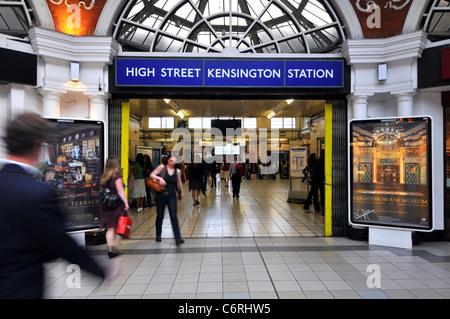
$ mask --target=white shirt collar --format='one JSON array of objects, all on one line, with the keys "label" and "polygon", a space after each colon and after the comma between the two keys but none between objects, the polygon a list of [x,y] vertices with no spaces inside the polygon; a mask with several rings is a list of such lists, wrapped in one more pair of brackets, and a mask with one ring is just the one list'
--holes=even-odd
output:
[{"label": "white shirt collar", "polygon": [[25,163],[12,160],[8,159],[0,159],[0,168],[4,168],[2,167],[8,164],[13,164],[17,165],[21,167],[29,174],[33,174],[40,171],[37,168],[31,165]]}]

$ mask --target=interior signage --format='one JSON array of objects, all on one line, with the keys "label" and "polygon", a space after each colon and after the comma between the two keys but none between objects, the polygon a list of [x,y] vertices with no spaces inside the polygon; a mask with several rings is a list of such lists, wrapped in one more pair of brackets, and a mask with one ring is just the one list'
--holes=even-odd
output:
[{"label": "interior signage", "polygon": [[350,121],[349,178],[349,201],[350,205],[349,216],[351,224],[363,226],[374,226],[415,230],[429,231],[433,230],[432,181],[432,146],[431,128],[432,122],[430,117],[414,117],[410,118],[394,118],[359,120]]},{"label": "interior signage", "polygon": [[116,60],[116,86],[167,86],[190,87],[303,87],[318,88],[323,87],[333,88],[344,87],[344,65],[343,60],[262,60],[258,61],[252,60],[195,60],[139,59],[120,58]]}]

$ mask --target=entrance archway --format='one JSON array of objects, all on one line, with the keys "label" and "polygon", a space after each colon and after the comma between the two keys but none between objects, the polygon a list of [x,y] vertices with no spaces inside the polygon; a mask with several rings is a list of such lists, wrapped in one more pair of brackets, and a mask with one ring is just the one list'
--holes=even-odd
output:
[{"label": "entrance archway", "polygon": [[[130,99],[143,99],[179,101],[183,100],[241,101],[248,102],[258,100],[321,100],[326,101],[324,109],[328,149],[327,176],[328,211],[325,215],[325,236],[345,234],[346,223],[344,194],[333,193],[334,182],[346,184],[346,106],[346,97],[349,93],[350,73],[339,53],[331,53],[346,39],[343,29],[329,1],[304,0],[300,2],[287,0],[255,1],[227,1],[203,0],[196,2],[186,0],[171,3],[164,1],[130,1],[118,18],[114,32],[114,36],[121,46],[122,50],[110,71],[110,91],[115,99],[110,103],[114,114],[122,114],[121,120],[114,117],[117,127],[121,126],[122,135],[110,138],[110,147],[114,144],[115,150],[109,149],[122,157],[124,163],[129,160],[123,155],[128,153],[129,138],[122,136],[128,130],[129,116],[131,109]],[[185,107],[171,106],[166,105],[166,111],[177,113]],[[270,106],[265,113],[257,116],[264,117],[277,108],[276,104]],[[326,77],[341,81],[337,84],[322,82]],[[341,73],[332,67],[333,63],[341,64]],[[336,212],[332,211],[332,200],[336,200]],[[229,113],[214,116],[237,116]],[[252,115],[243,113],[239,115],[247,117]],[[209,116],[212,114],[200,114],[196,116]],[[157,112],[153,112],[154,116],[162,116]],[[334,151],[341,156],[335,158]],[[304,109],[299,105],[298,111]]]}]

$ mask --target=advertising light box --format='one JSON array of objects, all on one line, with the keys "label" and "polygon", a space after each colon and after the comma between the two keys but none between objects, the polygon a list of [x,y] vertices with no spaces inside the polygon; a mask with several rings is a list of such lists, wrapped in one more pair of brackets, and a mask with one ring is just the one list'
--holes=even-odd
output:
[{"label": "advertising light box", "polygon": [[100,121],[64,119],[48,119],[53,125],[53,134],[41,151],[38,167],[41,173],[41,180],[53,188],[58,198],[59,205],[64,215],[65,228],[69,231],[84,230],[98,228],[100,211],[99,191],[100,187],[100,178],[103,170],[104,156],[104,123]]},{"label": "advertising light box", "polygon": [[415,230],[429,231],[433,229],[432,202],[432,146],[431,129],[432,121],[430,117],[413,117],[411,118],[396,118],[352,120],[349,125],[349,136],[350,140],[349,155],[349,218],[351,224],[363,226],[375,226]]}]

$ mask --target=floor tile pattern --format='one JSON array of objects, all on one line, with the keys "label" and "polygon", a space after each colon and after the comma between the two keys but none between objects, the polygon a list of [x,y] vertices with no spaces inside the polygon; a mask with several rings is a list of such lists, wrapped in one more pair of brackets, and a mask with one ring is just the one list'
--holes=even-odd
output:
[{"label": "floor tile pattern", "polygon": [[[324,217],[319,213],[306,213],[300,204],[287,203],[289,180],[243,180],[240,199],[233,199],[229,188],[224,187],[223,182],[215,189],[208,188],[206,195],[201,197],[199,206],[194,206],[185,184],[186,197],[178,202],[178,214],[185,245],[175,246],[170,222],[167,212],[163,227],[163,239],[159,243],[155,241],[155,208],[132,215],[134,220],[131,238],[121,242],[120,268],[119,275],[105,287],[99,279],[83,271],[79,280],[67,262],[59,260],[46,264],[45,298],[123,299],[325,299],[450,299],[450,242],[422,243],[410,250],[373,246],[343,237],[324,237]],[[104,245],[88,246],[88,250],[102,266],[107,267],[111,263],[106,254],[108,249]]]}]

